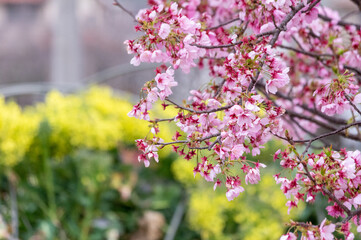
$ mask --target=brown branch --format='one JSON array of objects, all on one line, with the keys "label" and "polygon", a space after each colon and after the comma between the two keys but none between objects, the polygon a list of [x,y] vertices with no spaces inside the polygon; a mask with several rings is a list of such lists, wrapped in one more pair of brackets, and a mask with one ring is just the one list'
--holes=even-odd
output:
[{"label": "brown branch", "polygon": [[[355,122],[342,127],[331,132],[323,134],[312,139],[307,140],[311,142],[318,140],[322,138],[328,137],[339,133],[353,126],[360,125],[361,125],[361,121],[357,121],[359,122]],[[359,142],[361,139],[358,138]]]},{"label": "brown branch", "polygon": [[200,114],[216,112],[226,110],[234,106],[236,104],[233,104],[218,108],[214,109],[200,111],[194,110],[193,109],[181,106],[173,101],[167,98],[166,97],[166,101],[167,101],[173,104],[178,108],[191,112],[195,114]]},{"label": "brown branch", "polygon": [[[336,24],[343,27],[351,26],[355,26],[357,30],[360,30],[361,29],[361,25],[354,23],[346,22],[342,20],[341,20],[336,23]],[[318,14],[318,17],[323,20],[329,22],[333,21],[334,19],[331,18],[327,16],[320,14]]]},{"label": "brown branch", "polygon": [[[291,117],[298,117],[296,118],[307,120],[318,125],[319,126],[332,131],[336,131],[339,129],[337,129],[328,123],[325,123],[316,119],[312,117],[306,116],[302,114],[300,114],[289,109],[287,109],[285,114],[289,115]],[[350,134],[343,133],[341,130],[340,135],[346,138],[354,140],[359,141],[361,140],[359,136],[358,135]],[[261,90],[260,91],[271,101],[272,101],[275,106],[278,106],[270,97],[267,93]],[[287,141],[288,139],[282,137],[272,133],[274,135],[279,138]],[[297,140],[301,143],[302,141],[303,143],[308,140]]]},{"label": "brown branch", "polygon": [[350,12],[349,12],[343,16],[342,15],[341,20],[343,20],[353,15],[356,15],[361,13],[361,10],[354,10]]},{"label": "brown branch", "polygon": [[[280,24],[279,26],[276,26],[276,29],[263,33],[258,34],[257,33],[256,38],[273,35],[273,37],[270,42],[269,44],[273,47],[277,40],[281,32],[286,30],[286,27],[289,21],[291,21],[294,16],[305,6],[303,3],[301,3],[291,10],[291,11]],[[196,47],[208,49],[223,48],[233,47],[237,45],[239,45],[243,43],[243,41],[240,41],[230,44],[211,46],[207,46],[195,44],[192,44],[192,46],[196,46]],[[319,0],[315,2],[319,2],[321,0]]]},{"label": "brown branch", "polygon": [[224,84],[225,84],[226,80],[224,78],[221,83],[219,85],[215,94],[214,93],[214,98],[216,98],[220,95]]},{"label": "brown branch", "polygon": [[[176,144],[182,144],[186,143],[184,144],[195,142],[200,142],[210,139],[214,137],[217,137],[217,140],[220,135],[220,133],[216,134],[214,134],[207,137],[203,137],[203,138],[192,140],[194,141],[188,140],[181,140],[170,142],[163,143],[159,142],[153,144],[155,145],[159,145],[164,146]],[[204,148],[204,149],[208,149],[208,147]],[[192,148],[194,148],[193,146]],[[201,148],[203,149],[203,147]]]},{"label": "brown branch", "polygon": [[[272,47],[274,47],[275,43],[276,43],[281,32],[287,30],[287,25],[292,19],[305,5],[302,3],[301,3],[296,6],[297,7],[292,8],[291,12],[286,16],[282,22],[278,25],[274,31],[273,36],[269,44]],[[264,54],[261,60],[260,67],[259,71],[258,69],[256,75],[252,80],[248,88],[248,91],[251,91],[255,86],[259,80],[258,78],[260,74],[261,69],[267,56],[268,55]],[[321,0],[317,0],[319,1]]]},{"label": "brown branch", "polygon": [[[333,124],[343,125],[347,124],[347,120],[346,122],[345,120],[333,117],[331,117],[321,112],[316,109],[309,108],[307,105],[304,104],[300,105],[295,105],[305,110],[329,121],[330,122],[335,123]],[[293,102],[293,99],[290,97],[285,95],[279,91],[277,91],[274,95],[280,98]],[[259,82],[258,84],[257,82],[257,87],[260,87],[265,88],[265,86],[263,83]]]},{"label": "brown branch", "polygon": [[134,19],[133,20],[137,22],[137,20],[134,14],[130,11],[120,4],[118,0],[112,0],[114,1],[113,5],[118,7],[120,8],[130,16]]},{"label": "brown branch", "polygon": [[[287,25],[291,20],[301,9],[305,7],[306,6],[302,3],[299,4],[290,11],[292,12],[288,13],[288,14],[278,27],[278,30],[274,35],[272,39],[269,44],[270,45],[273,47],[276,42],[278,38],[280,33],[285,30]],[[321,0],[319,0],[315,2],[319,2]]]},{"label": "brown branch", "polygon": [[295,226],[299,226],[307,229],[310,228],[317,228],[318,226],[319,225],[314,225],[310,223],[300,222],[295,222],[291,220],[291,224],[289,225]]},{"label": "brown branch", "polygon": [[180,140],[176,141],[163,143],[161,142],[154,143],[154,145],[158,145],[165,146],[169,145],[178,144],[189,143],[189,141],[185,140]]},{"label": "brown branch", "polygon": [[239,45],[243,43],[243,41],[238,41],[236,42],[231,44],[227,44],[221,45],[210,46],[195,44],[191,44],[191,46],[195,46],[199,48],[210,49],[225,48],[233,47],[237,45]]},{"label": "brown branch", "polygon": [[350,210],[338,199],[323,185],[322,187],[322,191],[331,199],[332,199],[332,201],[336,202],[338,206],[344,210],[347,214],[347,215],[351,215],[352,214]]},{"label": "brown branch", "polygon": [[[326,195],[333,201],[341,208],[348,214],[346,215],[351,215],[351,211],[338,199],[337,199],[333,193],[331,193],[322,183],[322,187],[321,187],[324,194]],[[315,187],[318,185],[315,179],[313,178],[308,169],[308,167],[306,163],[303,159],[304,158],[304,154],[303,153],[300,157],[297,153],[297,158],[302,165],[305,171],[307,177],[311,180]],[[293,143],[294,141],[289,139],[288,141],[293,145]],[[361,122],[360,123],[361,125]]]},{"label": "brown branch", "polygon": [[359,108],[357,108],[357,107],[351,100],[349,96],[345,93],[345,96],[347,100],[348,100],[350,104],[354,109],[354,110],[358,112],[361,117],[361,112]]},{"label": "brown branch", "polygon": [[361,76],[361,70],[357,68],[347,65],[344,65],[345,69],[351,70],[352,71]]},{"label": "brown branch", "polygon": [[302,11],[302,13],[307,13],[308,12],[320,2],[320,0],[319,0],[317,1],[316,1],[310,4],[308,8],[307,9]]},{"label": "brown branch", "polygon": [[209,152],[215,145],[215,144],[220,143],[221,140],[219,139],[221,139],[220,134],[217,138],[208,148]]},{"label": "brown branch", "polygon": [[189,147],[189,149],[205,150],[207,149],[207,150],[211,151],[212,149],[215,145],[215,144],[220,143],[220,133],[217,138],[213,143],[208,146],[200,147]]},{"label": "brown branch", "polygon": [[[243,41],[238,41],[234,43],[221,45],[209,46],[194,44],[190,44],[193,46],[195,46],[199,48],[209,49],[224,48],[235,47],[233,46],[239,45],[243,43]],[[274,30],[273,30],[258,34],[254,37],[259,38],[266,36],[270,36],[274,34],[278,31],[280,30],[276,29]]]},{"label": "brown branch", "polygon": [[165,99],[165,100],[171,103],[177,107],[177,108],[191,112],[195,113],[194,112],[196,111],[190,108],[184,107],[171,100],[168,98]]},{"label": "brown branch", "polygon": [[[306,133],[315,138],[316,136],[317,138],[317,135],[309,131],[302,126],[298,121],[294,120],[295,119],[291,117],[291,119],[297,126],[299,128]],[[329,143],[321,138],[322,139],[318,139],[325,145],[323,146],[328,146],[331,144]]]},{"label": "brown branch", "polygon": [[278,47],[289,50],[302,54],[312,57],[316,58],[316,59],[320,60],[320,58],[325,57],[333,57],[333,55],[331,54],[319,54],[311,52],[309,52],[302,50],[289,46],[281,45],[276,46]]},{"label": "brown branch", "polygon": [[[331,136],[339,133],[353,126],[360,125],[361,125],[361,121],[359,121],[347,125],[335,130],[318,136],[310,139],[304,140],[291,140],[295,143],[311,143],[317,140]],[[272,134],[279,138],[284,140],[288,140],[287,138],[280,136],[276,134]],[[359,142],[361,139],[358,138]]]},{"label": "brown branch", "polygon": [[292,38],[298,46],[300,49],[304,51],[304,50],[301,44],[300,43],[296,38],[297,37],[292,36]]},{"label": "brown branch", "polygon": [[149,122],[154,123],[163,122],[167,122],[168,120],[168,122],[176,120],[175,119],[175,117],[171,118],[163,119],[159,119],[149,120]]},{"label": "brown branch", "polygon": [[203,150],[210,149],[206,146],[204,147],[189,147],[189,149],[194,150]]},{"label": "brown branch", "polygon": [[[225,22],[213,27],[206,28],[205,30],[214,30],[216,29],[224,26],[237,21],[241,19],[237,18],[234,18],[236,19],[232,19],[230,20]],[[242,25],[242,22],[241,23]]]},{"label": "brown branch", "polygon": [[345,223],[349,221],[350,219],[351,221],[351,218],[357,215],[360,215],[361,213],[361,208],[359,208],[357,209],[353,211],[352,210],[350,214],[348,214],[348,216],[341,222],[344,223]]}]

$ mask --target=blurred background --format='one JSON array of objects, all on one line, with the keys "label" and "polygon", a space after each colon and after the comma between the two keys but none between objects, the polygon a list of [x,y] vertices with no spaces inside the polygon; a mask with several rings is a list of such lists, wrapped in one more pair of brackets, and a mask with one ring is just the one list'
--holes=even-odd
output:
[{"label": "blurred background", "polygon": [[[123,43],[126,39],[133,39],[137,36],[134,30],[134,21],[119,8],[112,5],[113,1],[109,0],[0,0],[0,39],[1,43],[0,50],[0,93],[7,97],[15,98],[22,105],[31,104],[37,101],[42,101],[45,93],[52,89],[57,89],[65,93],[74,92],[85,88],[90,84],[98,83],[107,85],[115,89],[131,93],[138,94],[140,88],[154,73],[154,65],[146,64],[136,68],[129,64],[131,57],[126,53],[126,49]],[[140,9],[146,7],[146,1],[139,1],[121,0],[122,4],[135,13]],[[191,78],[178,76],[183,84],[178,89],[177,96],[181,95],[193,87]]]},{"label": "blurred background", "polygon": [[[147,123],[128,118],[127,114],[137,100],[140,87],[154,75],[154,65],[144,64],[136,68],[129,64],[131,57],[127,55],[123,41],[136,38],[133,20],[125,13],[113,5],[111,0],[0,0],[0,123],[0,239],[110,239],[150,240],[163,239],[276,239],[287,230],[283,223],[290,219],[318,223],[325,217],[324,206],[328,203],[320,201],[318,205],[300,206],[287,215],[286,199],[274,181],[272,176],[279,168],[273,163],[272,154],[283,145],[279,141],[270,142],[261,156],[249,160],[261,160],[270,166],[263,173],[263,179],[259,185],[246,187],[245,194],[229,203],[225,196],[225,189],[212,190],[212,185],[193,175],[196,159],[188,161],[177,158],[168,148],[161,151],[160,164],[151,163],[151,167],[146,169],[138,163],[134,140],[145,136],[149,132]],[[175,90],[174,98],[181,101],[190,89],[198,88],[206,79],[207,73],[194,71],[185,76],[177,72],[176,77],[180,84]],[[125,7],[134,13],[146,6],[146,1],[119,0]],[[176,127],[163,125],[163,139],[170,139]],[[356,9],[351,4],[338,2],[337,9],[344,8],[344,13]],[[152,113],[158,116],[170,117],[164,114],[159,105]]]}]

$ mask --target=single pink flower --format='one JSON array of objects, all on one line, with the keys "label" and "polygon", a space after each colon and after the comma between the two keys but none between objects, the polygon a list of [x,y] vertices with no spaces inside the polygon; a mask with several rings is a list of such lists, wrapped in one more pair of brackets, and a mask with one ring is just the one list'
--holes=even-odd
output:
[{"label": "single pink flower", "polygon": [[162,39],[166,39],[170,33],[171,32],[171,28],[170,25],[166,24],[167,23],[162,23],[159,30],[158,34]]},{"label": "single pink flower", "polygon": [[320,227],[321,240],[333,240],[334,238],[333,234],[332,234],[335,230],[335,224],[330,224],[325,226],[326,220],[328,219],[324,219],[321,224]]},{"label": "single pink flower", "polygon": [[229,189],[228,190],[226,194],[226,196],[228,200],[228,201],[232,201],[234,198],[238,197],[239,194],[244,191],[244,188],[240,186],[237,186],[237,187]]}]

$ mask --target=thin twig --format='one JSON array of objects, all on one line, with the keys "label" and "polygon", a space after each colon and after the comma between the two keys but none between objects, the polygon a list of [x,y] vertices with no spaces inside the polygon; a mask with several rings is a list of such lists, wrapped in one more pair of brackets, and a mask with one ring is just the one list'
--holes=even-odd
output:
[{"label": "thin twig", "polygon": [[[335,123],[333,124],[343,125],[347,124],[347,120],[346,122],[345,120],[333,117],[331,117],[321,112],[316,109],[310,108],[307,105],[303,104],[301,105],[295,105],[313,114],[317,115],[322,118],[327,120],[330,122]],[[277,91],[274,95],[280,98],[293,102],[293,98],[290,97],[285,95],[279,91]],[[263,88],[263,89],[265,88],[265,84],[258,82],[257,84],[257,88],[258,86]]]},{"label": "thin twig", "polygon": [[337,199],[323,184],[322,189],[322,191],[333,201],[341,208],[348,214],[346,215],[350,215],[353,213],[343,204],[342,203],[339,199]]},{"label": "thin twig", "polygon": [[[306,129],[297,121],[293,118],[291,116],[291,119],[297,126],[299,128],[306,133],[313,137],[318,137],[316,136],[318,135],[314,134]],[[326,141],[322,139],[318,139],[325,145],[323,146],[329,146],[330,144]]]},{"label": "thin twig", "polygon": [[[293,116],[298,118],[300,119],[304,119],[311,122],[316,124],[319,126],[332,131],[336,131],[337,129],[328,123],[323,122],[316,119],[312,117],[307,116],[303,114],[300,114],[292,110],[288,109],[287,109],[285,113],[291,117]],[[359,136],[358,135],[350,134],[343,133],[341,130],[340,135],[343,137],[357,141],[359,141],[361,140]],[[263,92],[260,88],[260,91],[271,101],[272,101],[275,106],[278,106],[270,97],[263,89]],[[287,140],[287,139],[272,133],[274,135],[277,137],[281,138],[279,139]],[[300,140],[298,141],[300,142],[304,142],[306,141]]]},{"label": "thin twig", "polygon": [[[287,25],[292,19],[305,5],[303,3],[299,3],[295,8],[292,8],[291,12],[287,15],[274,31],[273,36],[269,44],[272,47],[274,47],[275,43],[276,43],[281,32],[287,30]],[[260,74],[261,69],[267,56],[267,54],[264,54],[259,65],[260,65],[259,69],[257,70],[256,75],[252,80],[248,88],[248,91],[252,91],[255,86],[258,82],[259,80],[258,78]],[[321,0],[317,0],[319,1]]]},{"label": "thin twig", "polygon": [[346,14],[342,17],[341,16],[341,20],[344,20],[349,17],[353,15],[356,15],[361,13],[361,11],[359,10],[355,10],[353,11],[352,11]]},{"label": "thin twig", "polygon": [[[237,42],[229,44],[217,45],[209,46],[196,44],[192,44],[190,45],[195,46],[199,48],[210,49],[222,48],[226,48],[233,47],[239,45],[243,43],[243,41],[237,41]],[[256,38],[260,38],[266,36],[270,36],[274,34],[278,31],[278,29],[274,29],[276,30],[273,30],[262,33],[255,35]]]},{"label": "thin twig", "polygon": [[[194,141],[188,140],[181,140],[170,142],[163,143],[159,142],[158,143],[154,143],[154,145],[159,145],[164,146],[176,144],[182,144],[186,143],[184,144],[195,142],[200,142],[210,139],[214,137],[219,137],[220,135],[220,133],[216,133],[218,134],[215,134],[205,137],[198,139],[192,140]],[[208,149],[208,148],[209,147],[205,148]]]},{"label": "thin twig", "polygon": [[165,146],[169,145],[178,144],[188,143],[191,141],[183,140],[180,140],[176,141],[163,143],[161,142],[154,143],[154,145],[158,145]]},{"label": "thin twig", "polygon": [[[317,140],[331,136],[339,133],[353,126],[360,125],[361,125],[361,121],[359,121],[347,125],[335,130],[318,136],[310,139],[304,140],[291,140],[295,143],[307,143],[309,144]],[[280,136],[276,134],[272,134],[279,138],[283,139],[284,140],[288,140],[287,138]],[[359,141],[361,140],[360,138]],[[307,148],[306,149],[307,151]]]},{"label": "thin twig", "polygon": [[[361,29],[361,25],[354,23],[346,22],[342,20],[341,20],[336,23],[336,24],[343,27],[351,26],[355,26],[357,30],[360,30]],[[320,14],[318,14],[318,17],[323,20],[329,22],[333,21],[334,19],[331,18],[327,16]]]},{"label": "thin twig", "polygon": [[361,70],[357,68],[347,65],[344,65],[345,69],[347,69],[353,71],[359,75],[361,76]]},{"label": "thin twig", "polygon": [[200,111],[194,110],[190,108],[184,107],[167,98],[166,99],[166,100],[174,105],[178,108],[184,110],[197,114],[211,113],[214,112],[223,111],[228,109],[232,107],[237,104],[233,104],[218,108],[208,110],[204,110]]},{"label": "thin twig", "polygon": [[361,110],[358,108],[357,107],[351,100],[349,96],[345,93],[345,96],[347,100],[348,100],[350,104],[350,105],[354,108],[355,112],[356,110],[361,117]]},{"label": "thin twig", "polygon": [[215,145],[215,144],[219,143],[221,138],[219,135],[217,138],[208,148],[209,152]]},{"label": "thin twig", "polygon": [[304,51],[304,50],[301,44],[297,39],[296,37],[292,36],[292,38],[296,43],[300,49]]},{"label": "thin twig", "polygon": [[130,16],[134,19],[133,20],[137,22],[137,20],[134,14],[130,11],[120,4],[118,0],[114,0],[114,5],[120,8]]},{"label": "thin twig", "polygon": [[175,117],[172,118],[160,119],[149,120],[149,122],[155,122],[153,123],[164,122],[170,122],[175,120]]},{"label": "thin twig", "polygon": [[351,218],[357,215],[360,215],[361,213],[361,208],[359,208],[355,210],[350,213],[342,222],[343,223],[345,223],[349,221],[350,219],[351,221]]},{"label": "thin twig", "polygon": [[291,50],[295,52],[299,53],[312,57],[317,58],[319,61],[319,58],[326,57],[333,57],[333,55],[331,54],[318,54],[313,52],[309,52],[302,50],[289,46],[281,45],[276,46],[284,49]]},{"label": "thin twig", "polygon": [[[232,19],[230,20],[225,22],[213,27],[206,28],[205,30],[214,30],[216,29],[224,26],[237,21],[241,19],[237,18],[234,18],[236,19]],[[242,25],[242,22],[241,23]]]},{"label": "thin twig", "polygon": [[243,43],[243,41],[238,41],[236,42],[231,44],[227,44],[219,45],[209,46],[196,44],[192,44],[190,45],[195,46],[199,48],[210,49],[225,48],[233,47],[237,45],[239,45]]},{"label": "thin twig", "polygon": [[317,1],[316,1],[309,5],[309,7],[305,10],[302,11],[302,13],[307,13],[308,12],[320,2],[320,0],[319,0]]},{"label": "thin twig", "polygon": [[226,80],[224,78],[221,83],[219,85],[215,94],[214,93],[214,98],[216,98],[220,95],[224,84],[225,84]]}]

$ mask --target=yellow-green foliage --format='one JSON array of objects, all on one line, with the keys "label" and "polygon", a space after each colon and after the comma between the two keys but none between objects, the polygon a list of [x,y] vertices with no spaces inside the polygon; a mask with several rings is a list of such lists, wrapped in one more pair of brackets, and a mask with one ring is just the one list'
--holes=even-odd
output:
[{"label": "yellow-green foliage", "polygon": [[187,161],[183,159],[179,158],[173,162],[173,163],[171,167],[174,175],[177,180],[183,184],[188,188],[193,187],[203,181],[205,180],[198,174],[195,177],[192,173],[193,170],[196,165],[195,165],[194,161]]},{"label": "yellow-green foliage", "polygon": [[29,112],[22,112],[20,108],[16,103],[12,102],[6,103],[3,97],[0,97],[0,161],[1,165],[11,166],[17,163],[28,150],[36,130],[38,122],[38,118],[34,115]]},{"label": "yellow-green foliage", "polygon": [[[193,169],[196,164],[195,161],[187,161],[182,159],[178,159],[173,163],[172,170],[177,180],[186,185],[190,195],[190,201],[188,211],[188,219],[190,227],[200,233],[203,239],[229,239],[258,240],[277,239],[285,232],[284,223],[291,219],[293,219],[304,209],[304,205],[300,205],[297,210],[292,210],[289,216],[287,213],[288,208],[285,205],[287,200],[280,189],[280,186],[275,183],[272,173],[262,170],[261,179],[260,183],[255,185],[248,185],[244,186],[245,190],[239,197],[229,203],[225,195],[225,189],[219,188],[215,191],[212,190],[213,185],[200,178],[199,173],[195,180],[192,173]],[[231,230],[227,230],[227,224],[233,224],[236,229]]]},{"label": "yellow-green foliage", "polygon": [[218,194],[214,194],[212,189],[210,187],[206,188],[202,188],[195,191],[191,191],[188,213],[188,220],[191,228],[201,233],[202,239],[226,239],[226,235],[222,233],[226,223],[226,219],[224,215],[224,211],[230,208],[232,204],[228,204],[227,198],[223,195]]},{"label": "yellow-green foliage", "polygon": [[[79,94],[65,95],[55,91],[51,92],[47,95],[44,103],[40,103],[33,107],[23,110],[15,103],[6,103],[3,98],[0,98],[0,108],[1,112],[0,119],[0,165],[12,166],[21,160],[26,153],[35,154],[40,150],[39,142],[34,142],[34,139],[37,134],[39,126],[41,122],[48,122],[50,129],[50,133],[48,145],[51,149],[52,156],[60,157],[66,155],[76,148],[85,148],[103,150],[108,150],[116,148],[119,143],[127,145],[134,145],[135,139],[144,138],[149,132],[148,122],[128,117],[127,114],[132,108],[132,104],[124,99],[114,96],[109,88],[99,87],[93,87]],[[168,128],[163,131],[160,136],[166,140],[170,140],[172,132]],[[157,106],[156,111],[161,115],[161,108]],[[173,111],[174,115],[177,113]]]},{"label": "yellow-green foliage", "polygon": [[59,150],[59,154],[63,154],[67,152],[69,147],[84,147],[93,149],[106,150],[116,147],[119,140],[130,141],[145,136],[148,130],[147,123],[134,119],[128,119],[127,114],[133,106],[127,101],[113,97],[110,89],[94,87],[81,94],[65,96],[57,92],[53,92],[49,93],[44,104],[37,106],[37,110],[40,115],[48,121],[52,129],[51,142],[57,146]]}]

